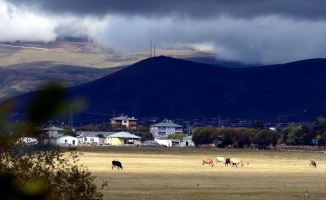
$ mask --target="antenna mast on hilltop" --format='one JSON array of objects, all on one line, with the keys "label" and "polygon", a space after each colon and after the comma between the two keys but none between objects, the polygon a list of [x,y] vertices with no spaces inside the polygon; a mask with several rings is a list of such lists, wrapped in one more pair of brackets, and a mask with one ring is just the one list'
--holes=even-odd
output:
[{"label": "antenna mast on hilltop", "polygon": [[156,48],[155,43],[153,48],[152,40],[150,40],[150,53],[149,57],[152,58],[150,57],[155,57],[156,52]]},{"label": "antenna mast on hilltop", "polygon": [[150,59],[152,56],[152,40],[150,40]]}]

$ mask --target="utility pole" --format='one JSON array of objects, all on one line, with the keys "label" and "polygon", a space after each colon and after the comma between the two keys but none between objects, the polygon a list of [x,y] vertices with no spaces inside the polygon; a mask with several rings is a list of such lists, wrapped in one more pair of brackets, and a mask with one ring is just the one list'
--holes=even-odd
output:
[{"label": "utility pole", "polygon": [[68,124],[72,129],[73,125],[73,115],[71,107],[70,106],[69,116],[69,120]]}]

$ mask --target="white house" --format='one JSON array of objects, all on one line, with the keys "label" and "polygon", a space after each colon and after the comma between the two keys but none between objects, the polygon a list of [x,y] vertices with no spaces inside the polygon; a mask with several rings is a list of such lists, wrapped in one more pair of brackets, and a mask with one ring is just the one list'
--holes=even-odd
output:
[{"label": "white house", "polygon": [[97,136],[78,136],[77,139],[78,137],[79,144],[91,144],[98,145],[100,142],[100,138]]},{"label": "white house", "polygon": [[57,142],[56,144],[60,146],[77,146],[78,144],[78,138],[70,136],[61,136],[57,138]]}]

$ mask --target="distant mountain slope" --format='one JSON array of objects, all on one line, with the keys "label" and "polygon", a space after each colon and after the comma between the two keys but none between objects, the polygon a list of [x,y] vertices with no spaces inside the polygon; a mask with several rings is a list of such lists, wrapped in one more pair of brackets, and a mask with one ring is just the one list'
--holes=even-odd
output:
[{"label": "distant mountain slope", "polygon": [[46,83],[53,81],[59,82],[67,87],[77,85],[91,81],[102,77],[117,71],[123,68],[123,67],[110,68],[102,69],[82,67],[78,66],[66,65],[62,65],[45,62],[30,63],[18,64],[4,67],[0,67],[0,102],[12,97],[36,90]]},{"label": "distant mountain slope", "polygon": [[[88,101],[88,109],[76,116],[74,120],[91,122],[97,120],[86,115],[88,113],[94,113],[111,115],[113,111],[118,114],[122,113],[137,117],[150,116],[155,116],[173,118],[185,118],[196,115],[211,117],[216,117],[220,115],[226,117],[267,120],[265,121],[290,120],[300,121],[307,120],[312,120],[317,116],[326,114],[326,92],[324,88],[326,84],[324,76],[326,72],[326,59],[313,59],[278,65],[247,68],[228,68],[160,56],[143,60],[131,66],[97,80],[77,86],[68,88],[69,99],[84,96]],[[23,106],[32,94],[27,94],[17,98],[21,103],[17,113],[25,112]]]}]

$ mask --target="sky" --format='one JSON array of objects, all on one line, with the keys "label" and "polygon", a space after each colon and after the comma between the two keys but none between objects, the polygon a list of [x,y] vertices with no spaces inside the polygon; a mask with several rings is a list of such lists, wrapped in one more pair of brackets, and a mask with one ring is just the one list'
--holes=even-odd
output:
[{"label": "sky", "polygon": [[162,48],[180,48],[187,47],[202,51],[215,52],[218,59],[243,62],[249,64],[278,64],[313,58],[322,58],[326,57],[325,35],[326,31],[326,1],[319,0],[185,0],[39,0],[0,0],[0,42],[29,41],[50,42],[61,36],[87,37],[92,40],[107,47],[113,48],[120,52],[130,53],[148,48],[151,39],[158,50]]}]

